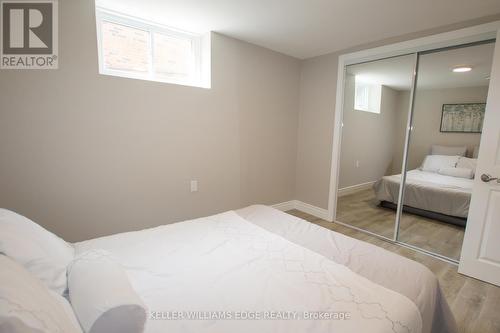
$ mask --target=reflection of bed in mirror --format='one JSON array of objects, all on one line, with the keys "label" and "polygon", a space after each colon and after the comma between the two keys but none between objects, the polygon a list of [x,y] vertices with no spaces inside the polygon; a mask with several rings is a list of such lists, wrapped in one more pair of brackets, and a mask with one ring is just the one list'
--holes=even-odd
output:
[{"label": "reflection of bed in mirror", "polygon": [[[404,200],[404,211],[414,214],[461,226],[465,226],[468,214],[474,178],[476,159],[461,156],[429,155],[425,159],[421,167],[407,172]],[[383,177],[374,184],[374,191],[382,207],[396,209],[398,200],[401,179],[401,175],[392,175]]]}]

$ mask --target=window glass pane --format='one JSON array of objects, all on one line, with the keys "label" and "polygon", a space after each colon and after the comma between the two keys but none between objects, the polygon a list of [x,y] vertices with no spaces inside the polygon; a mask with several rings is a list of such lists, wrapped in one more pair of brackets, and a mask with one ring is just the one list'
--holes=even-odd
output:
[{"label": "window glass pane", "polygon": [[190,78],[194,73],[195,67],[192,40],[187,38],[179,38],[158,33],[154,33],[154,63],[155,73],[160,76],[164,76],[180,78]]},{"label": "window glass pane", "polygon": [[355,109],[358,110],[367,111],[369,107],[369,88],[367,85],[360,83],[358,79],[355,79]]},{"label": "window glass pane", "polygon": [[102,43],[104,63],[105,69],[144,73],[149,71],[149,50],[148,46],[149,32],[142,30],[106,21],[102,21],[101,29],[102,31]]},{"label": "window glass pane", "polygon": [[380,84],[364,82],[360,77],[356,76],[355,79],[355,110],[376,113],[380,113],[381,101],[381,93],[382,87]]}]

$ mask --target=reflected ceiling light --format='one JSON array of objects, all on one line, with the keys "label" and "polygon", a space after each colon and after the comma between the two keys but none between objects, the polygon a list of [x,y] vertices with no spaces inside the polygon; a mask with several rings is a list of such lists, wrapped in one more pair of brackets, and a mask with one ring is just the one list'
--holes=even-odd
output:
[{"label": "reflected ceiling light", "polygon": [[472,70],[472,67],[468,66],[458,66],[452,69],[453,72],[458,73],[468,72]]}]

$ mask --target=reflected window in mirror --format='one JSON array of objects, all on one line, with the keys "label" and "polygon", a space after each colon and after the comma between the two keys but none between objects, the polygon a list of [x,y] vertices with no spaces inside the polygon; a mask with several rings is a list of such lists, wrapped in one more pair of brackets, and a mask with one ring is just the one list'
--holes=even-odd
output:
[{"label": "reflected window in mirror", "polygon": [[372,83],[367,79],[360,76],[355,76],[355,110],[380,114],[381,104],[381,95],[382,87],[380,84]]}]

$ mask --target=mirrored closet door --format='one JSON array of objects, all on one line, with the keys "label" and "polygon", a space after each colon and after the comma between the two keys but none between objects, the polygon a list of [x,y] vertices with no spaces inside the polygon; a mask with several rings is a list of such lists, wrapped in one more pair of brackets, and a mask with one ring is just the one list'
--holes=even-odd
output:
[{"label": "mirrored closet door", "polygon": [[408,147],[404,199],[404,208],[399,224],[398,240],[402,242],[450,259],[459,260],[469,209],[484,116],[495,44],[492,40],[487,42],[420,53],[412,115],[412,128]]},{"label": "mirrored closet door", "polygon": [[[406,121],[409,108],[408,96],[411,88],[415,59],[415,55],[407,55],[347,66],[345,74],[344,101],[339,181],[337,201],[336,220],[354,227],[388,238],[393,239],[396,217],[395,210],[380,207],[380,200],[396,202],[398,198],[404,148]],[[379,183],[383,177],[393,177],[390,185]]]},{"label": "mirrored closet door", "polygon": [[346,66],[345,72],[337,200],[335,221],[406,245],[445,259],[459,262],[476,172],[477,159],[485,111],[495,44],[494,39],[481,42],[433,50]]}]

